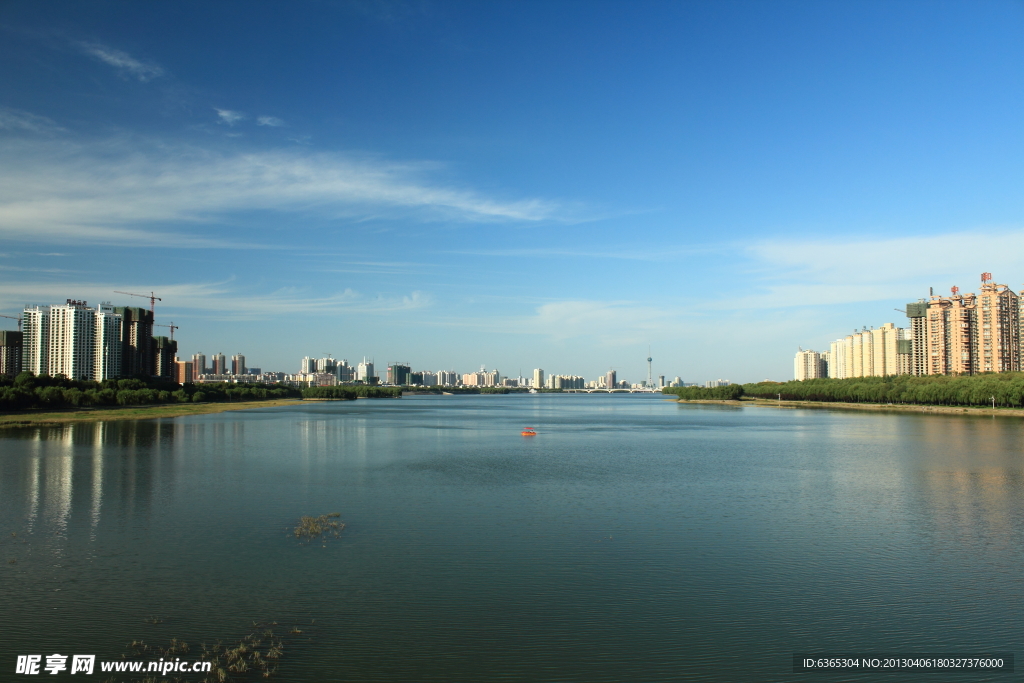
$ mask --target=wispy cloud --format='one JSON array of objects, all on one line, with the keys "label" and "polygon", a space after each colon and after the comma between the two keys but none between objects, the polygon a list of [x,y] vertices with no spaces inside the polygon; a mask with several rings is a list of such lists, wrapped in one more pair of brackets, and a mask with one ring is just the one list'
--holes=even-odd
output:
[{"label": "wispy cloud", "polygon": [[226,109],[222,109],[214,107],[214,109],[217,113],[219,119],[218,122],[229,126],[233,126],[236,123],[245,119],[247,117],[244,113]]},{"label": "wispy cloud", "polygon": [[83,51],[96,59],[117,69],[122,76],[134,78],[141,82],[147,82],[163,75],[165,71],[156,64],[140,60],[123,51],[96,42],[82,42],[78,44]]},{"label": "wispy cloud", "polygon": [[0,147],[0,237],[22,240],[138,244],[201,242],[209,244],[216,239],[190,237],[188,227],[216,222],[232,211],[268,210],[314,216],[323,220],[410,216],[416,219],[484,222],[560,220],[560,205],[541,199],[502,201],[469,190],[438,185],[426,179],[432,165],[359,159],[337,154],[311,154],[296,150],[261,152],[223,152],[132,139],[82,145],[53,141],[17,141]]},{"label": "wispy cloud", "polygon": [[57,301],[71,297],[93,302],[121,300],[115,291],[156,291],[163,301],[156,308],[179,318],[185,316],[204,317],[208,315],[237,320],[259,320],[284,315],[334,313],[382,315],[425,308],[433,305],[433,296],[421,291],[413,291],[407,294],[372,296],[350,289],[319,296],[309,290],[297,288],[284,288],[265,294],[257,294],[247,289],[243,291],[229,279],[219,282],[156,285],[152,283],[92,282],[14,282],[0,283],[0,310],[17,308],[29,303]]},{"label": "wispy cloud", "polygon": [[[1024,269],[1024,229],[1007,227],[989,228],[907,237],[851,240],[775,240],[747,246],[746,251],[761,285],[751,294],[730,299],[726,305],[733,309],[748,308],[826,305],[887,300],[911,300],[926,295],[929,285],[945,291],[953,284],[968,292],[978,283],[982,272],[992,272],[999,283]],[[1007,282],[1016,290],[1020,283]]]},{"label": "wispy cloud", "polygon": [[273,127],[281,127],[286,125],[282,119],[271,116],[261,116],[257,118],[257,125]]},{"label": "wispy cloud", "polygon": [[49,118],[21,110],[0,106],[0,130],[31,133],[49,135],[66,131]]}]

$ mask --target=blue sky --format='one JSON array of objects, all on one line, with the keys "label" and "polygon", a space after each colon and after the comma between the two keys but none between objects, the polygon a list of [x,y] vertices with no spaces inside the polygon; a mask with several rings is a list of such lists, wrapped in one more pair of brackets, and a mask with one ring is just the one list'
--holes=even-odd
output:
[{"label": "blue sky", "polygon": [[796,347],[819,348],[861,326],[906,321],[894,308],[955,284],[970,292],[984,270],[1018,290],[1024,288],[1024,5],[1018,2],[352,2],[231,3],[32,2],[0,1],[0,312],[15,316],[25,303],[55,303],[70,298],[138,305],[113,290],[158,293],[157,321],[179,324],[180,355],[243,352],[254,366],[295,372],[304,354],[409,362],[418,369],[545,371],[594,377],[612,367],[632,382],[645,378],[648,344],[656,373],[689,381],[787,379]]}]

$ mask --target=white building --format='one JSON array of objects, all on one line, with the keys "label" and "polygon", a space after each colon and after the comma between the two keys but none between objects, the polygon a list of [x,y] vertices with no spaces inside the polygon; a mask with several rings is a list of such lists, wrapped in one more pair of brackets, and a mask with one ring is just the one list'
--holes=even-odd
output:
[{"label": "white building", "polygon": [[436,386],[457,386],[459,382],[459,375],[453,370],[439,370],[437,373]]},{"label": "white building", "polygon": [[533,372],[533,378],[532,387],[537,389],[544,388],[545,384],[544,377],[544,373],[543,369],[536,368]]},{"label": "white building", "polygon": [[23,311],[24,339],[22,369],[38,375],[63,375],[71,379],[101,380],[120,376],[122,368],[121,318],[109,303],[103,303],[95,309],[88,308],[86,302],[68,299],[64,305],[28,306]]},{"label": "white building", "polygon": [[97,381],[119,377],[122,370],[122,344],[121,340],[122,316],[114,312],[114,307],[107,301],[98,306],[95,313],[96,319],[95,333],[94,368],[93,378]]}]

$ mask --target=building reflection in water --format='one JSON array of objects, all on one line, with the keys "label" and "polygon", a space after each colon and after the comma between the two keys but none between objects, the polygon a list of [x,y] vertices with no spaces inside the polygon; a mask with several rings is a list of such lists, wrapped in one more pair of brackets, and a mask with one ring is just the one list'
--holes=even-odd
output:
[{"label": "building reflection in water", "polygon": [[183,426],[164,421],[94,422],[11,430],[3,434],[7,443],[0,461],[0,502],[8,519],[23,518],[25,531],[51,534],[59,540],[77,532],[86,532],[90,540],[95,540],[102,516],[106,511],[130,518],[150,511],[154,490],[167,490],[174,485],[175,452],[173,445]]}]

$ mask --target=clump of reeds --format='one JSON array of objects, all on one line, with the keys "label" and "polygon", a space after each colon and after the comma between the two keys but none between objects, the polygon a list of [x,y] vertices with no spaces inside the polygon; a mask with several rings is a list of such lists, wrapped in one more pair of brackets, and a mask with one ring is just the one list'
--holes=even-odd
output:
[{"label": "clump of reeds", "polygon": [[[284,655],[284,641],[269,627],[276,624],[254,622],[252,632],[233,644],[225,644],[219,641],[211,646],[201,644],[197,659],[211,662],[211,670],[197,683],[228,683],[271,678],[278,670],[278,660]],[[179,656],[190,651],[187,642],[172,638],[168,647],[151,646],[140,640],[133,641],[127,646],[132,659]],[[139,683],[176,683],[180,678],[162,678],[149,677],[135,680]]]},{"label": "clump of reeds", "polygon": [[151,616],[143,620],[147,623],[152,624],[160,624],[164,621],[162,618],[155,616]]},{"label": "clump of reeds", "polygon": [[318,539],[323,540],[331,536],[337,539],[346,525],[339,520],[341,513],[329,513],[318,517],[304,516],[300,518],[299,524],[295,527],[293,532],[296,537],[302,540],[311,541]]}]

